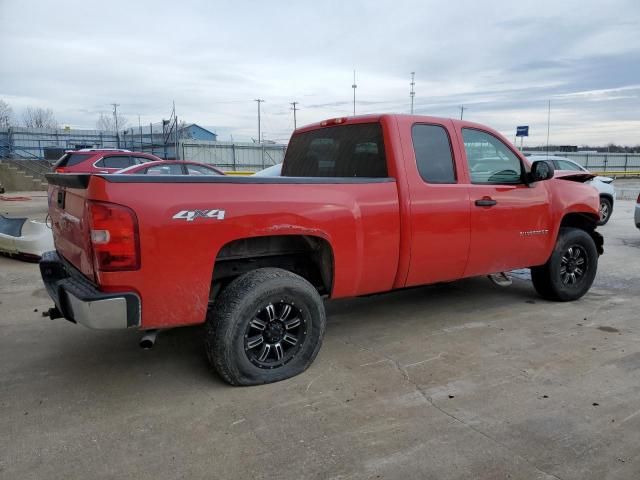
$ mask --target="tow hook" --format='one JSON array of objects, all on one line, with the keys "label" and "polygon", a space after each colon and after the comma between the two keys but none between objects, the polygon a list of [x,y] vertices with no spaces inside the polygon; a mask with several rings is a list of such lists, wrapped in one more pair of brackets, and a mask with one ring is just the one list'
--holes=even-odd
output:
[{"label": "tow hook", "polygon": [[152,348],[155,344],[159,331],[158,329],[154,329],[150,330],[147,330],[141,338],[139,344],[142,349],[148,350]]},{"label": "tow hook", "polygon": [[510,277],[504,272],[499,272],[501,273],[496,273],[488,275],[488,278],[496,285],[502,287],[507,287],[512,285],[512,281]]},{"label": "tow hook", "polygon": [[59,318],[62,318],[62,314],[58,308],[54,306],[55,307],[49,308],[49,309],[42,312],[42,316],[44,317],[48,317],[52,320]]}]

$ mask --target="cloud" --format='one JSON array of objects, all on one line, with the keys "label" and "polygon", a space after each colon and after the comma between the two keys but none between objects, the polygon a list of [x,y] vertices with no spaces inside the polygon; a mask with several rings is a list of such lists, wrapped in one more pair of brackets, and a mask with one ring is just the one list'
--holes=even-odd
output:
[{"label": "cloud", "polygon": [[51,2],[8,0],[0,3],[0,17],[13,19],[0,30],[3,51],[0,97],[11,104],[18,117],[26,106],[37,105],[53,109],[62,124],[92,128],[99,113],[109,111],[111,102],[119,102],[122,114],[146,124],[168,117],[174,99],[181,119],[209,126],[239,140],[257,137],[256,98],[262,98],[262,128],[268,138],[286,141],[293,128],[292,101],[298,101],[297,125],[352,113],[353,69],[357,69],[356,113],[408,112],[410,71],[416,72],[415,112],[457,118],[460,105],[466,105],[465,118],[491,125],[511,137],[516,124],[530,124],[532,135],[526,140],[534,145],[546,142],[546,101],[552,101],[552,137],[560,143],[638,143],[636,118],[639,109],[640,47],[640,3],[632,0],[598,3],[541,1],[529,3],[490,0],[479,2],[325,0],[320,3],[311,0],[278,4],[250,0],[233,2],[183,1],[177,9],[175,2],[113,0],[107,9],[97,1],[68,0],[63,9]]}]

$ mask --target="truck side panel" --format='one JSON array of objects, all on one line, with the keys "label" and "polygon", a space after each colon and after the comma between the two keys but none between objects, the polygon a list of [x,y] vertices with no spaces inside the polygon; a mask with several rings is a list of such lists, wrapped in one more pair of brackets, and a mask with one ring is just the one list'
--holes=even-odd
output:
[{"label": "truck side panel", "polygon": [[[100,177],[94,177],[89,185],[88,198],[129,205],[137,214],[140,231],[141,270],[129,272],[96,272],[97,282],[104,291],[136,290],[142,300],[142,327],[149,328],[202,323],[205,318],[214,263],[218,253],[223,246],[235,240],[252,237],[278,235],[309,235],[325,239],[332,247],[334,262],[333,298],[354,296],[392,289],[397,270],[400,232],[396,183],[392,180],[374,183],[311,184],[173,183],[111,183]],[[225,212],[212,217],[200,216],[188,221],[188,213],[180,216],[179,212],[194,212],[198,210]],[[130,198],[135,191],[135,202]]]}]

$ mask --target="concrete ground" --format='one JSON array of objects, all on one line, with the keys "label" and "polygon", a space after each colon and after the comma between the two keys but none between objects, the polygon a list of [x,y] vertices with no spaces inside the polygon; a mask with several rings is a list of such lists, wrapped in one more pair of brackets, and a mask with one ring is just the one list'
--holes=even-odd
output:
[{"label": "concrete ground", "polygon": [[0,479],[128,478],[145,479],[207,478],[334,479],[638,479],[640,474],[640,234],[632,222],[633,202],[619,201],[609,224],[601,229],[607,242],[594,288],[579,302],[559,304],[541,301],[526,278],[516,278],[510,288],[501,288],[482,278],[358,299],[329,302],[327,336],[316,362],[306,373],[288,381],[259,387],[235,388],[224,385],[208,367],[201,343],[201,328],[182,328],[163,333],[152,351],[140,351],[136,332],[100,332],[39,316],[51,304],[40,282],[36,266],[0,256]]}]

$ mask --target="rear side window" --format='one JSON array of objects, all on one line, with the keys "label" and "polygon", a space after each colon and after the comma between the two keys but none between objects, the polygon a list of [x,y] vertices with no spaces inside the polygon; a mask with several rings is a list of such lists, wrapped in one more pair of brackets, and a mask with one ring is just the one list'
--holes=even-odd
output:
[{"label": "rear side window", "polygon": [[562,170],[566,170],[581,171],[582,169],[578,166],[575,164],[571,162],[560,160],[557,161],[558,169]]},{"label": "rear side window", "polygon": [[199,165],[194,165],[188,164],[184,166],[188,169],[187,170],[188,175],[219,175],[219,173],[214,169]]},{"label": "rear side window", "polygon": [[106,157],[96,163],[97,167],[118,169],[122,169],[131,166],[131,161],[129,156],[112,156],[110,157]]},{"label": "rear side window", "polygon": [[132,165],[138,165],[144,163],[150,162],[151,161],[150,159],[145,157],[135,156],[136,157],[131,157],[133,161]]},{"label": "rear side window", "polygon": [[68,153],[66,153],[56,162],[55,167],[68,167],[73,166],[79,164],[83,162],[92,156],[92,154]]},{"label": "rear side window", "polygon": [[415,124],[412,129],[412,138],[417,165],[420,175],[425,182],[432,183],[456,183],[456,177],[451,149],[451,145],[447,132],[443,127],[436,125]]},{"label": "rear side window", "polygon": [[178,164],[169,164],[167,165],[157,165],[149,167],[143,172],[150,175],[183,175],[182,165]]},{"label": "rear side window", "polygon": [[297,177],[384,177],[388,176],[381,126],[378,122],[368,124],[344,125],[319,129],[294,135],[289,143],[283,164],[282,176]]}]

